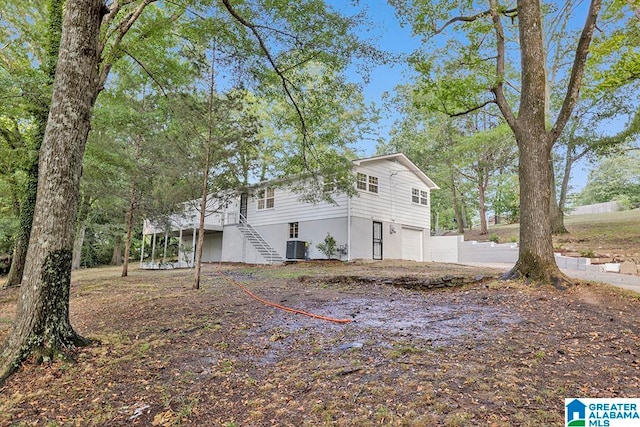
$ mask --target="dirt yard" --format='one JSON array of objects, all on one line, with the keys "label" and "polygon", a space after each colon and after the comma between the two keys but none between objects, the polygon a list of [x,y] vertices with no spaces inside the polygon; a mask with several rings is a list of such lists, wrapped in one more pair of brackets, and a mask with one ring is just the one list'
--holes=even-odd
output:
[{"label": "dirt yard", "polygon": [[[498,282],[491,278],[498,272],[462,266],[412,263],[341,264],[324,262],[272,267],[255,267],[236,265],[206,266],[202,290],[190,290],[192,271],[133,271],[130,277],[121,279],[117,268],[84,270],[73,276],[71,307],[73,324],[80,334],[95,339],[94,345],[74,351],[75,362],[58,362],[42,365],[26,364],[0,387],[0,426],[60,426],[183,425],[206,426],[547,426],[563,424],[565,397],[636,397],[640,396],[640,296],[601,285],[581,284],[563,292],[550,288],[534,288],[518,282]],[[341,325],[265,306],[222,277],[220,272],[264,299],[321,315],[351,320]],[[0,339],[6,336],[15,311],[16,291],[0,291]]]}]

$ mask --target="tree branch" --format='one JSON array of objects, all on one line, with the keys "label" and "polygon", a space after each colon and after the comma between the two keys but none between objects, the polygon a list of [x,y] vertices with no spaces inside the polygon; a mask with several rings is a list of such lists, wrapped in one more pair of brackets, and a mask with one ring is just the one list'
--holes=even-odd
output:
[{"label": "tree branch", "polygon": [[628,3],[630,7],[633,11],[638,19],[640,19],[640,7],[634,5],[634,4],[633,0],[627,0]]},{"label": "tree branch", "polygon": [[146,66],[126,49],[124,49],[124,53],[136,62],[143,70],[158,86],[166,99],[168,96],[162,84],[155,78],[154,74],[150,72]]},{"label": "tree branch", "polygon": [[289,86],[294,86],[292,82],[285,76],[283,72],[276,63],[263,38],[259,31],[257,26],[240,16],[237,12],[231,5],[229,0],[222,0],[225,7],[235,20],[250,30],[258,41],[261,49],[265,55],[269,63],[280,79],[284,90],[287,97],[292,103],[300,122],[303,140],[303,159],[305,163],[305,166],[308,166],[306,155],[306,149],[308,145],[308,133],[305,119],[301,109],[299,106],[292,93]]},{"label": "tree branch", "polygon": [[576,49],[576,53],[569,83],[563,104],[553,127],[550,132],[551,136],[550,143],[554,143],[564,128],[578,99],[590,44],[592,39],[601,5],[601,0],[592,0],[589,9],[588,15],[586,20]]},{"label": "tree branch", "polygon": [[490,104],[493,104],[497,102],[494,100],[488,100],[488,101],[470,108],[464,111],[459,112],[455,113],[450,113],[446,112],[446,114],[450,117],[457,117],[465,115],[481,109]]},{"label": "tree branch", "polygon": [[[434,31],[434,35],[440,34],[449,26],[457,22],[472,22],[483,17],[492,15],[492,10],[487,10],[471,16],[461,16],[455,17],[446,22],[442,27]],[[508,17],[512,17],[517,13],[517,9],[516,8],[510,9],[499,12]]]},{"label": "tree branch", "polygon": [[[144,0],[124,19],[121,22],[113,31],[117,31],[117,35],[111,47],[112,52],[117,51],[121,44],[124,37],[148,5],[157,0]],[[105,83],[111,68],[113,66],[114,60],[105,60],[102,69],[98,78],[98,91],[101,91]],[[111,22],[120,9],[119,3],[115,3],[105,18],[106,22]],[[108,39],[113,33],[112,31],[100,47],[100,52],[101,54]]]},{"label": "tree branch", "polygon": [[515,130],[516,122],[516,118],[504,94],[503,83],[505,79],[505,42],[504,31],[497,8],[496,0],[490,0],[490,11],[494,28],[496,33],[496,47],[497,51],[496,60],[496,85],[491,90],[494,94],[495,98],[495,102],[507,121],[512,130]]},{"label": "tree branch", "polygon": [[606,150],[606,149],[624,142],[628,138],[632,136],[636,135],[640,133],[640,108],[635,112],[635,113],[633,118],[627,127],[615,135],[604,137],[599,139],[593,144],[594,150],[598,151],[602,151]]}]

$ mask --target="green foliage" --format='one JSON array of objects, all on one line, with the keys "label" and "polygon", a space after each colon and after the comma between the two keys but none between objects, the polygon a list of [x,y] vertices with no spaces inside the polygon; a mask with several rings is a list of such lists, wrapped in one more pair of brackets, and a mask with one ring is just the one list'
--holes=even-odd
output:
[{"label": "green foliage", "polygon": [[597,166],[590,172],[587,183],[583,190],[577,194],[574,203],[576,205],[583,205],[606,202],[618,199],[625,200],[627,205],[632,205],[640,203],[640,155],[636,152],[630,152],[623,155],[614,156],[602,159]]},{"label": "green foliage", "polygon": [[595,254],[593,250],[589,249],[585,250],[580,250],[579,253],[581,257],[591,258],[595,257]]},{"label": "green foliage", "polygon": [[337,245],[334,237],[328,232],[323,242],[316,244],[317,249],[329,259],[331,260],[335,256]]},{"label": "green foliage", "polygon": [[513,223],[518,221],[519,213],[519,187],[517,174],[515,172],[499,174],[495,179],[494,184],[490,190],[489,202],[492,210],[500,222]]},{"label": "green foliage", "polygon": [[489,238],[488,240],[495,243],[499,243],[500,242],[500,238],[497,234],[493,233],[489,236]]}]

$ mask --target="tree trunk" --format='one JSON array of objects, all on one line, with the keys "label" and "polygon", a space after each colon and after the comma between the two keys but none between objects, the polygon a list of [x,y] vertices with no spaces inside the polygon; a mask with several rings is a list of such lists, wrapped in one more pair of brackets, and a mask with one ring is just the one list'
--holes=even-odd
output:
[{"label": "tree trunk", "polygon": [[535,282],[552,283],[558,288],[570,280],[559,271],[554,257],[549,213],[550,209],[552,176],[551,171],[551,151],[554,139],[546,130],[545,102],[546,78],[541,9],[539,0],[518,0],[519,31],[521,50],[522,83],[519,114],[513,127],[519,149],[520,215],[520,234],[519,259],[511,271],[504,276],[510,278],[522,277]]},{"label": "tree trunk", "polygon": [[[563,213],[565,210],[568,190],[569,188],[569,183],[572,171],[572,165],[582,156],[574,156],[574,152],[572,147],[568,147],[566,157],[563,177],[561,185],[561,189],[558,204],[559,208]],[[583,151],[583,156],[586,151]]]},{"label": "tree trunk", "polygon": [[[10,268],[5,284],[2,286],[5,288],[11,288],[19,286],[21,284],[26,257],[29,235],[24,233],[25,229],[21,221],[19,233],[13,251]],[[21,219],[24,212],[21,211]],[[30,226],[29,231],[30,233]]]},{"label": "tree trunk", "polygon": [[[208,192],[208,185],[209,169],[207,168],[205,172],[205,178],[203,179],[202,198],[200,209],[200,214],[198,232],[196,248],[194,280],[193,289],[200,289],[201,269],[202,258],[204,242],[204,226],[206,214],[206,208]],[[207,155],[207,157],[207,162],[209,159]]]},{"label": "tree trunk", "polygon": [[122,274],[121,272],[121,277],[128,277],[128,269],[134,224],[134,215],[136,204],[136,177],[134,176],[132,183],[130,194],[130,203],[129,208],[127,213],[126,226],[126,236],[124,252]]},{"label": "tree trunk", "polygon": [[212,160],[213,128],[213,107],[215,91],[215,52],[212,48],[212,58],[210,80],[208,103],[208,132],[206,142],[206,152],[204,164],[202,188],[201,189],[201,200],[198,233],[198,239],[196,244],[194,282],[193,289],[200,289],[202,255],[204,243],[204,227],[206,215],[206,211],[209,188],[209,179]]},{"label": "tree trunk", "polygon": [[452,202],[454,213],[454,218],[456,222],[456,226],[457,228],[458,234],[464,234],[464,222],[461,210],[457,193],[455,181],[452,168],[450,176],[451,182]]},{"label": "tree trunk", "polygon": [[552,242],[551,223],[549,212],[551,200],[551,176],[549,164],[551,160],[551,150],[545,142],[548,136],[543,128],[539,128],[539,133],[532,130],[522,132],[517,135],[519,147],[520,211],[519,259],[511,271],[504,278],[523,278],[535,282],[552,284],[559,288],[570,281],[559,269],[555,261]]},{"label": "tree trunk", "polygon": [[488,234],[488,228],[486,215],[485,194],[486,187],[487,183],[484,181],[488,180],[484,178],[483,179],[482,174],[478,180],[479,204],[480,228],[480,234],[483,235]]},{"label": "tree trunk", "polygon": [[[36,156],[28,172],[26,187],[26,193],[21,205],[19,230],[16,243],[14,249],[12,261],[9,273],[4,287],[9,288],[19,286],[22,281],[33,218],[38,183],[38,156]],[[42,135],[45,133],[43,129]],[[39,151],[39,144],[37,148]]]},{"label": "tree trunk", "polygon": [[550,187],[551,194],[550,199],[550,217],[552,234],[567,234],[568,230],[565,228],[564,221],[564,212],[560,207],[557,201],[557,195],[555,181],[555,172],[552,160],[550,163],[551,184]]},{"label": "tree trunk", "polygon": [[[12,262],[5,287],[17,287],[21,283],[23,275],[32,225],[37,193],[39,171],[38,166],[39,159],[38,154],[45,132],[49,111],[49,105],[41,105],[41,101],[35,100],[34,115],[37,128],[34,138],[36,143],[33,148],[36,152],[27,171],[27,177],[25,193],[20,209],[20,217],[19,232],[13,255]],[[42,66],[46,76],[46,82],[48,86],[53,85],[61,35],[63,0],[49,0],[49,11],[47,37],[47,52],[46,61]]]},{"label": "tree trunk", "polygon": [[103,0],[67,0],[64,17],[61,44],[48,122],[40,153],[38,191],[20,298],[17,305],[16,318],[0,353],[0,379],[4,379],[26,358],[32,354],[48,359],[62,354],[65,349],[87,342],[73,330],[69,320],[69,300],[72,254],[83,154],[90,126],[91,113],[98,93],[98,43],[101,19],[105,8]]},{"label": "tree trunk", "polygon": [[82,252],[86,231],[89,213],[91,205],[90,198],[84,197],[80,203],[79,215],[76,236],[74,243],[72,259],[72,270],[76,270],[80,268]]},{"label": "tree trunk", "polygon": [[462,227],[463,230],[467,228],[467,225],[470,231],[472,227],[472,224],[468,224],[467,217],[467,210],[466,201],[464,196],[465,195],[461,193],[460,198],[460,211]]},{"label": "tree trunk", "polygon": [[553,252],[550,217],[551,185],[551,150],[555,141],[563,130],[577,101],[590,44],[601,5],[601,0],[591,0],[587,17],[578,43],[565,98],[555,123],[548,133],[546,127],[545,105],[546,75],[541,4],[539,0],[517,0],[522,85],[520,92],[519,112],[516,116],[509,106],[502,88],[505,72],[505,41],[496,0],[491,0],[491,12],[497,37],[497,73],[500,79],[493,89],[496,102],[515,135],[519,150],[520,212],[520,235],[519,258],[513,269],[504,278],[523,277],[540,283],[553,283],[557,288],[572,281],[561,273],[555,262]]},{"label": "tree trunk", "polygon": [[82,249],[86,232],[86,222],[83,221],[80,225],[75,240],[73,248],[72,261],[72,270],[78,270],[81,265],[81,261]]},{"label": "tree trunk", "polygon": [[122,264],[122,259],[123,255],[122,250],[122,237],[119,231],[118,233],[115,237],[114,242],[113,252],[111,261],[111,265],[117,266]]}]

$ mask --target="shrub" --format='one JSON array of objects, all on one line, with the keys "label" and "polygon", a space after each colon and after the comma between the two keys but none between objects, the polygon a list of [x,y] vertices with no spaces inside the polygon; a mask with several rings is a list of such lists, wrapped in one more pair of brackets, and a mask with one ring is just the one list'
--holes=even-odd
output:
[{"label": "shrub", "polygon": [[489,236],[489,241],[496,243],[499,243],[500,239],[498,235],[495,233],[494,233]]},{"label": "shrub", "polygon": [[322,253],[329,259],[333,258],[335,254],[337,246],[335,239],[328,232],[324,240],[324,241],[316,245],[317,249]]}]

